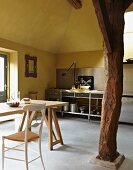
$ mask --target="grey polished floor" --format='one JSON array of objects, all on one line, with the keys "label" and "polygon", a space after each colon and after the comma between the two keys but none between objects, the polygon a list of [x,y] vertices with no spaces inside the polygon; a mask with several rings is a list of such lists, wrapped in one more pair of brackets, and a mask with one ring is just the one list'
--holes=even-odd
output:
[{"label": "grey polished floor", "polygon": [[[64,117],[66,118],[59,119],[59,121],[63,137],[64,143],[64,147],[59,144],[55,147],[53,151],[49,151],[48,149],[47,142],[47,130],[46,126],[44,126],[43,137],[42,147],[46,170],[104,170],[108,169],[106,168],[99,167],[89,163],[89,160],[93,158],[93,157],[97,155],[98,146],[99,132],[99,127],[100,127],[99,123],[95,122],[90,122],[86,119],[74,118],[70,118]],[[133,170],[133,126],[119,124],[117,143],[118,143],[118,151],[123,154],[124,154],[126,158],[119,170]],[[25,166],[23,162],[14,161],[10,160],[5,160],[5,170],[25,170]],[[14,132],[14,121],[8,121],[10,122],[2,123],[0,125],[0,136],[9,134],[13,132]],[[40,160],[35,161],[29,165],[29,169],[34,170],[41,170],[42,168]],[[23,155],[17,152],[18,153],[9,152],[8,154],[13,155],[11,156],[23,157]],[[34,157],[34,153],[30,153],[30,157]],[[1,151],[1,141],[0,143],[0,153]],[[0,167],[1,165],[1,155],[0,157]],[[9,145],[12,143],[8,143]],[[33,146],[31,145],[31,147],[35,147]]]}]

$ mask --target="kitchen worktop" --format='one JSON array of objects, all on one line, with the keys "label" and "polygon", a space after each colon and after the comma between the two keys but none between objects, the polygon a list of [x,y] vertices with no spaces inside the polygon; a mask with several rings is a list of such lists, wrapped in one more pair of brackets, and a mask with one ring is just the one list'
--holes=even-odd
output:
[{"label": "kitchen worktop", "polygon": [[[81,89],[74,89],[66,90],[68,89],[63,89],[62,92],[75,93],[85,93],[98,94],[104,94],[104,91],[100,90],[95,90]],[[133,98],[133,92],[124,92],[122,96],[123,97],[128,97],[131,98],[129,97]]]},{"label": "kitchen worktop", "polygon": [[[57,89],[51,88],[53,89],[47,89],[45,94],[47,100],[56,100],[69,102],[70,105],[63,111],[71,114],[75,114],[84,115],[88,116],[88,119],[90,119],[94,117],[101,117],[100,112],[101,114],[101,102],[103,97],[104,91],[100,90],[96,90],[80,89]],[[133,92],[123,92],[122,99],[122,105],[120,118],[119,122],[133,123],[133,111],[132,113],[133,107]],[[74,103],[78,103],[78,110],[74,111],[76,112],[71,111],[71,104],[73,104]],[[80,109],[79,110],[80,106],[84,106],[85,104],[86,108],[85,112],[82,113]],[[93,111],[95,110],[96,112]],[[75,106],[76,108],[76,105]]]},{"label": "kitchen worktop", "polygon": [[73,93],[71,92],[76,93],[97,93],[95,94],[99,93],[97,94],[103,94],[104,91],[98,90],[94,90],[80,89],[72,89],[68,90],[61,90],[64,92],[68,92]]},{"label": "kitchen worktop", "polygon": [[[61,93],[59,92],[63,93],[61,92],[74,93],[87,93],[91,94],[89,93],[94,94],[104,94],[104,91],[102,90],[98,90],[94,89],[96,90],[82,89],[59,89],[53,88],[48,90],[52,91],[53,94],[53,92],[57,92]],[[123,95],[121,96],[125,97],[129,97],[133,98],[133,92],[123,92]]]}]

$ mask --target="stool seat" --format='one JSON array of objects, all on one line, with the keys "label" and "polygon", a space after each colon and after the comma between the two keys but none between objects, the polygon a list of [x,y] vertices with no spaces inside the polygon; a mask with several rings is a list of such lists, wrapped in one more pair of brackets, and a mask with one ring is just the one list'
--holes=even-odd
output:
[{"label": "stool seat", "polygon": [[[25,131],[20,131],[22,132],[15,133],[11,135],[5,136],[3,136],[4,138],[9,140],[21,142],[25,142]],[[27,133],[27,139],[28,137],[27,142],[30,142],[38,139],[39,137],[39,135],[33,132],[29,131]]]}]

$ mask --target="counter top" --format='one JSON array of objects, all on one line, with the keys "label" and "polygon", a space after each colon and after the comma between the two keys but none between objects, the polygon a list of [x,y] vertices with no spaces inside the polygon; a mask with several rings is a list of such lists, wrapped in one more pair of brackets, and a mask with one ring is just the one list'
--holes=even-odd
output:
[{"label": "counter top", "polygon": [[98,90],[94,90],[80,89],[71,89],[69,90],[62,90],[63,92],[76,93],[90,93],[103,94],[105,92],[103,91]]},{"label": "counter top", "polygon": [[[80,93],[85,94],[104,94],[104,91],[102,90],[95,90],[81,89],[57,89],[51,88],[53,89],[48,89],[52,92],[49,94],[53,93],[52,94],[54,93],[55,94],[54,92],[58,93],[56,92],[58,92],[60,96],[60,93],[65,92],[63,93],[67,93],[74,94],[72,93],[77,94],[79,93],[80,95]],[[125,97],[129,97],[133,98],[133,92],[123,92],[123,95],[121,96]]]},{"label": "counter top", "polygon": [[[104,94],[104,91],[100,90],[94,90],[80,89],[76,89],[64,90],[65,89],[61,90],[64,92],[73,93],[85,93],[98,94]],[[129,93],[128,91],[128,93],[124,92],[122,96],[125,97],[133,97],[133,93]]]}]

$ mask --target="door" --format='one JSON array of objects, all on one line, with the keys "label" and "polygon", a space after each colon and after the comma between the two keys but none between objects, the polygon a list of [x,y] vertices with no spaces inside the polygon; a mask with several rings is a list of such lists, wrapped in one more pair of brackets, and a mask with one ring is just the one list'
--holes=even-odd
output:
[{"label": "door", "polygon": [[3,54],[0,54],[0,102],[5,102],[7,98],[7,55]]}]

